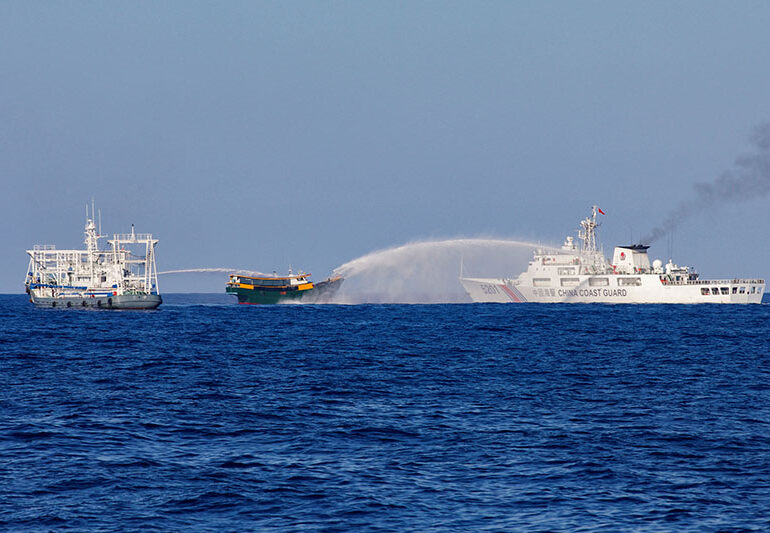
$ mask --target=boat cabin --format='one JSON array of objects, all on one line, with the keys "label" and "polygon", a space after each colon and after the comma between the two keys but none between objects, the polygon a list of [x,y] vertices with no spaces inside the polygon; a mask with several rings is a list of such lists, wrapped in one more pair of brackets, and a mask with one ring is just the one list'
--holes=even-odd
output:
[{"label": "boat cabin", "polygon": [[230,284],[237,285],[246,285],[250,287],[257,288],[275,289],[280,288],[294,288],[303,289],[312,288],[312,283],[309,279],[310,274],[304,273],[298,275],[278,276],[249,276],[234,274],[230,275]]}]

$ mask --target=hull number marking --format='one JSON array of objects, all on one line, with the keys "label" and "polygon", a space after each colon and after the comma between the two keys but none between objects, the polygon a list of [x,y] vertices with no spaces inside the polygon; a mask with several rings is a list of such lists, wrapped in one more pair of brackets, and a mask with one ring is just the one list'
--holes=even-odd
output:
[{"label": "hull number marking", "polygon": [[495,285],[482,283],[480,287],[484,294],[492,295],[493,294],[500,294],[499,290]]}]

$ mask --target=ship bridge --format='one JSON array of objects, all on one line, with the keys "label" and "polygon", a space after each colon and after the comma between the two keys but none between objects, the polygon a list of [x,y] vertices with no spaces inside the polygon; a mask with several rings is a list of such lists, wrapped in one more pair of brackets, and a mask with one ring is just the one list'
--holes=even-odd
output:
[{"label": "ship bridge", "polygon": [[615,247],[613,257],[612,264],[614,271],[620,274],[628,274],[650,272],[651,266],[647,251],[650,246],[637,244],[626,246],[621,246]]}]

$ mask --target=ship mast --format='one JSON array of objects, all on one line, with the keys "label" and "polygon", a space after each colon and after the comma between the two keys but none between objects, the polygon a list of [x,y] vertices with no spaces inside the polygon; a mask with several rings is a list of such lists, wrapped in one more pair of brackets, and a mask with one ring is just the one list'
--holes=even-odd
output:
[{"label": "ship mast", "polygon": [[98,240],[100,236],[96,231],[96,226],[94,220],[90,218],[87,218],[85,229],[85,243],[88,251],[94,253],[98,251]]},{"label": "ship mast", "polygon": [[88,252],[90,281],[91,286],[95,285],[95,280],[97,276],[96,268],[99,256],[98,239],[102,237],[96,230],[95,218],[94,214],[95,210],[92,199],[92,205],[89,217],[88,205],[86,209],[85,240],[84,241]]},{"label": "ship mast", "polygon": [[586,253],[592,254],[597,252],[595,231],[599,224],[596,222],[597,214],[597,207],[595,204],[592,208],[592,212],[591,216],[586,218],[580,222],[582,229],[578,231],[578,236],[582,243],[582,251]]}]

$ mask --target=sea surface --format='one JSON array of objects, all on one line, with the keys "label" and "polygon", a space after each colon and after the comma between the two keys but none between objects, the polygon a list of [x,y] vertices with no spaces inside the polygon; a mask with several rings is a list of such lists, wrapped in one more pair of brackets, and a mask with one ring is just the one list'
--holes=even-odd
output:
[{"label": "sea surface", "polygon": [[237,306],[218,296],[170,295],[156,312],[34,309],[21,294],[0,296],[0,529],[14,531],[257,531],[473,531],[562,530],[721,531],[770,530],[770,305],[575,305],[519,304],[304,306]]}]

